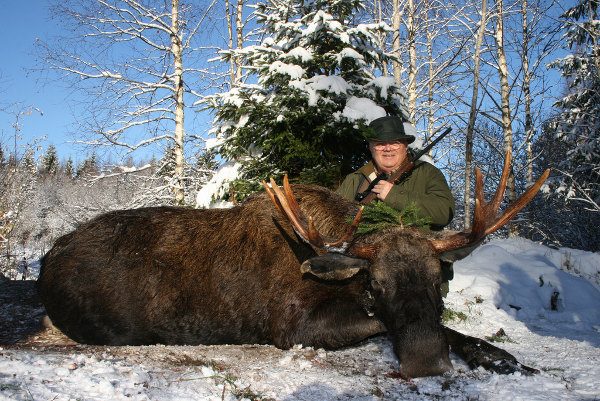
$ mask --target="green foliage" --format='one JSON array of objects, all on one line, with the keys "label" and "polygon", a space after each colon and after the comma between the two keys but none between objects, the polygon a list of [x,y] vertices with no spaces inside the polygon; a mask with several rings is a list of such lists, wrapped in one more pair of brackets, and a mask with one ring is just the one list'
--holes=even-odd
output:
[{"label": "green foliage", "polygon": [[204,104],[215,112],[215,134],[221,141],[219,152],[224,158],[241,164],[241,179],[255,182],[286,173],[293,182],[314,183],[330,187],[336,186],[343,177],[363,165],[369,156],[364,133],[368,122],[364,104],[370,104],[382,113],[388,110],[402,115],[406,95],[390,81],[381,80],[372,73],[392,59],[377,44],[376,34],[390,29],[381,24],[352,26],[352,16],[363,9],[359,0],[321,0],[309,2],[275,0],[257,5],[255,13],[263,40],[259,45],[220,52],[224,61],[233,60],[241,62],[253,76],[245,82],[257,82],[252,85],[234,85],[229,91],[207,97]]},{"label": "green foliage", "polygon": [[262,189],[262,185],[260,182],[252,180],[237,179],[230,182],[229,187],[229,193],[225,196],[224,200],[235,203],[239,203],[242,201],[250,194],[257,192]]},{"label": "green foliage", "polygon": [[445,324],[454,321],[458,321],[462,322],[466,321],[468,317],[467,316],[466,314],[462,312],[458,312],[448,308],[445,308],[442,313],[442,322]]},{"label": "green foliage", "polygon": [[56,148],[54,145],[50,145],[47,149],[45,153],[42,158],[41,165],[41,172],[50,175],[54,175],[58,172],[59,164]]},{"label": "green foliage", "polygon": [[77,169],[76,173],[76,177],[80,178],[81,177],[91,176],[99,174],[99,167],[96,154],[92,154],[91,156],[86,159],[81,163]]},{"label": "green foliage", "polygon": [[491,336],[485,336],[485,340],[492,342],[499,342],[503,343],[507,342],[514,343],[516,342],[510,338],[502,328],[500,328],[497,333]]},{"label": "green foliage", "polygon": [[569,199],[576,199],[590,210],[599,211],[598,200],[600,196],[600,65],[599,57],[600,53],[600,26],[597,21],[600,4],[597,0],[580,0],[562,15],[566,44],[572,53],[549,64],[560,70],[568,86],[566,96],[554,103],[560,110],[559,118],[553,119],[550,127],[553,131],[554,139],[563,142],[567,149],[564,159],[555,168],[564,175],[556,187]]},{"label": "green foliage", "polygon": [[66,161],[64,168],[64,171],[65,175],[69,178],[73,178],[75,174],[74,162],[73,162],[72,158],[68,157],[70,158]]},{"label": "green foliage", "polygon": [[431,222],[430,217],[422,217],[420,210],[415,203],[410,203],[407,207],[400,211],[393,208],[384,202],[377,201],[366,205],[364,209],[361,221],[357,230],[357,234],[367,234],[387,228],[396,226],[411,227],[427,227]]}]

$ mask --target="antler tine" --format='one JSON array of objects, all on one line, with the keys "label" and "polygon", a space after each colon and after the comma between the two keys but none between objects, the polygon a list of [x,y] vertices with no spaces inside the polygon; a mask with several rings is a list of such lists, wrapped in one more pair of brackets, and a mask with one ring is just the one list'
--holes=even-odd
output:
[{"label": "antler tine", "polygon": [[485,231],[485,235],[491,234],[503,226],[530,202],[537,193],[550,174],[550,169],[544,170],[544,172],[533,185],[528,188],[521,196],[506,209],[502,216],[501,216]]},{"label": "antler tine", "polygon": [[325,245],[322,237],[314,225],[313,219],[309,215],[308,221],[308,225],[306,224],[306,220],[292,191],[287,174],[285,174],[283,180],[283,186],[285,195],[287,201],[290,206],[291,210],[297,217],[299,222],[300,222],[307,233],[308,237],[308,242],[319,248],[321,248]]},{"label": "antler tine", "polygon": [[[432,240],[430,242],[435,251],[439,253],[461,248],[474,243],[502,227],[529,203],[537,193],[550,174],[550,170],[546,170],[531,187],[526,190],[517,200],[510,204],[501,216],[497,217],[498,209],[504,194],[510,169],[510,165],[505,162],[501,179],[497,190],[493,198],[489,203],[485,202],[483,194],[483,179],[480,170],[476,168],[476,186],[475,191],[476,195],[474,216],[472,228],[470,232],[461,232],[449,235],[442,239]],[[506,155],[508,160],[511,156],[509,151]]]},{"label": "antler tine", "polygon": [[505,154],[505,159],[502,173],[501,178],[496,191],[490,203],[492,206],[494,215],[496,214],[501,202],[504,197],[505,192],[510,172],[511,161],[512,157],[512,152],[508,149]]},{"label": "antler tine", "polygon": [[475,202],[473,222],[471,229],[471,235],[484,232],[487,218],[487,207],[488,205],[484,198],[483,187],[483,177],[481,172],[479,168],[476,168],[475,171],[476,182],[475,189]]},{"label": "antler tine", "polygon": [[286,198],[272,177],[270,180],[272,190],[273,190],[285,214],[295,230],[304,240],[308,242],[308,233],[304,225],[300,222],[299,216],[295,215]]},{"label": "antler tine", "polygon": [[315,226],[313,218],[309,216],[307,219],[301,209],[292,191],[287,175],[285,175],[283,181],[283,193],[272,178],[270,180],[270,186],[263,181],[262,183],[271,200],[282,214],[286,216],[294,229],[301,238],[315,248],[330,250],[337,252],[345,252],[348,244],[355,233],[362,215],[362,206],[354,218],[353,222],[348,228],[343,236],[336,241],[326,242]]},{"label": "antler tine", "polygon": [[261,183],[272,202],[276,207],[278,211],[282,213],[282,214],[286,214],[285,213],[280,204],[276,198],[273,191],[269,185],[263,180],[262,179]]},{"label": "antler tine", "polygon": [[285,174],[283,180],[283,186],[285,195],[288,202],[291,207],[292,211],[298,216],[302,216],[302,213],[299,206],[297,201],[294,196],[290,186],[289,181],[287,174]]},{"label": "antler tine", "polygon": [[361,219],[364,208],[364,205],[361,205],[357,213],[354,218],[352,224],[348,228],[345,234],[339,240],[334,242],[335,243],[327,244],[333,247],[338,247],[350,241],[350,240],[354,235],[357,229]]}]

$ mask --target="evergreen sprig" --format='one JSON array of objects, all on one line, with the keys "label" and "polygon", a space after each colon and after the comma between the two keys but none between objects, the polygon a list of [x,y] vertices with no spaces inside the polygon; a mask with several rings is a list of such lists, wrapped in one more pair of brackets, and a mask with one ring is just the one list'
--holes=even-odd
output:
[{"label": "evergreen sprig", "polygon": [[405,208],[400,211],[393,208],[385,203],[380,201],[376,201],[366,205],[364,209],[361,221],[357,230],[357,234],[361,235],[375,232],[387,228],[400,226],[403,227],[423,227],[428,226],[431,222],[430,217],[423,217],[417,205],[413,202],[409,203]]}]

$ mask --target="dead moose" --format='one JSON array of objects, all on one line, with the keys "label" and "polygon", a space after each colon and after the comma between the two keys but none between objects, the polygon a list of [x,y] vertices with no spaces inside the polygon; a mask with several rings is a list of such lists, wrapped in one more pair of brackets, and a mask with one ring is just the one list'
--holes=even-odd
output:
[{"label": "dead moose", "polygon": [[[441,323],[443,304],[439,289],[441,274],[439,258],[444,252],[473,244],[502,226],[533,198],[547,176],[547,172],[498,218],[498,212],[509,172],[510,158],[507,154],[501,184],[490,203],[484,202],[482,176],[477,171],[476,202],[472,231],[432,237],[418,230],[394,228],[362,236],[354,235],[361,213],[359,206],[322,187],[297,185],[292,188],[285,179],[283,191],[272,181],[266,192],[251,197],[240,206],[223,210],[200,210],[164,207],[117,211],[99,216],[59,239],[43,259],[38,290],[53,324],[74,340],[82,343],[113,345],[174,344],[272,344],[285,350],[296,344],[333,349],[351,345],[369,337],[386,332],[401,363],[401,373],[407,377],[438,375],[453,369],[449,357],[449,344],[472,365],[480,365],[498,371],[524,370],[510,354],[479,340],[445,328]],[[352,225],[346,223],[348,216],[356,216]]]}]

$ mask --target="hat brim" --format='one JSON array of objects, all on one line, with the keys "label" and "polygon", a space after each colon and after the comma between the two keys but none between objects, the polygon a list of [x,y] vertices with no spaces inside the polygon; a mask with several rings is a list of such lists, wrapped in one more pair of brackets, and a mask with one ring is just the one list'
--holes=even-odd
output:
[{"label": "hat brim", "polygon": [[396,135],[390,134],[392,135],[380,135],[373,137],[368,137],[367,140],[374,143],[381,142],[389,142],[396,141],[405,142],[409,144],[415,141],[415,137],[411,135]]}]

